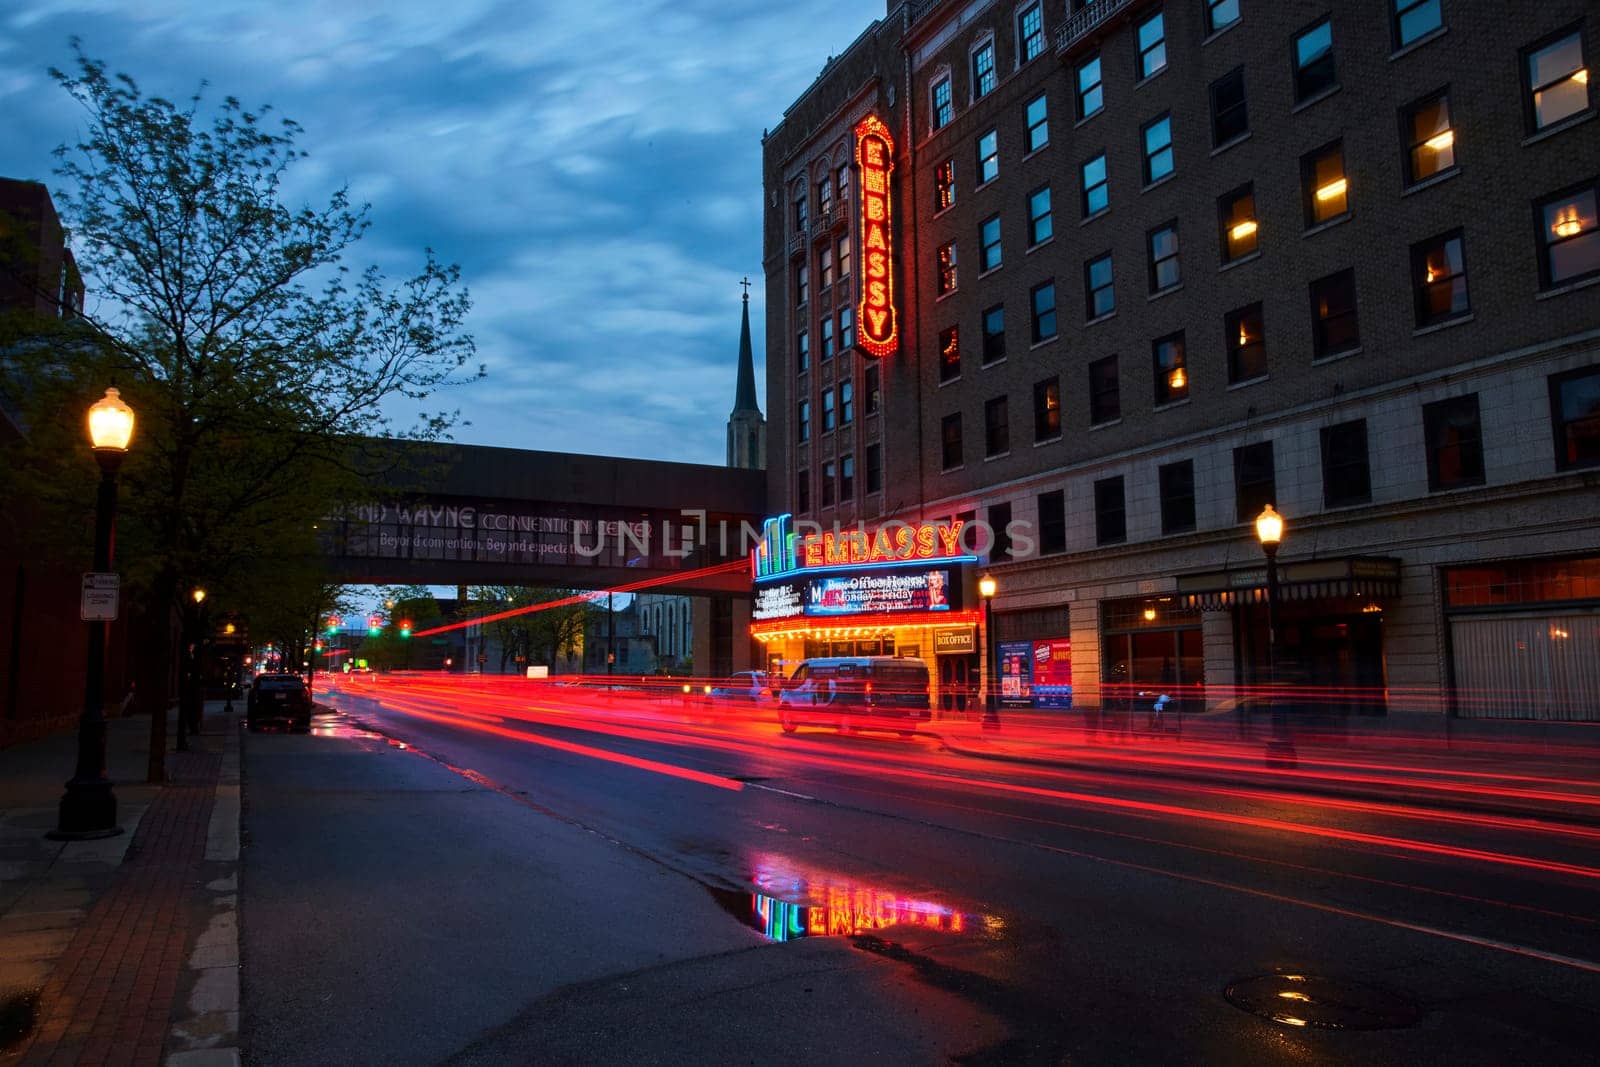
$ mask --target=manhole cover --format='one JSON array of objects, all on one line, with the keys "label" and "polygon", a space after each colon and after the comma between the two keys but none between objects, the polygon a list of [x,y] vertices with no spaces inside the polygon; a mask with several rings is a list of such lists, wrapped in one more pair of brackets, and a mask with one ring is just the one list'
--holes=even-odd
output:
[{"label": "manhole cover", "polygon": [[0,1051],[7,1051],[19,1045],[32,1034],[36,1023],[39,997],[37,992],[27,992],[7,997],[0,1001]]},{"label": "manhole cover", "polygon": [[1349,1030],[1373,1030],[1408,1027],[1416,1023],[1422,1013],[1414,1004],[1392,993],[1344,980],[1295,974],[1273,974],[1244,979],[1231,984],[1225,990],[1225,998],[1238,1008],[1288,1026]]}]

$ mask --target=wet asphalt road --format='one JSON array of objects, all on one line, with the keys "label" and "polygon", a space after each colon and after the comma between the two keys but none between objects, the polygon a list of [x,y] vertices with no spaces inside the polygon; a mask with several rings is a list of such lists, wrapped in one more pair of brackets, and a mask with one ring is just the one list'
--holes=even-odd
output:
[{"label": "wet asphalt road", "polygon": [[[623,708],[613,717],[558,708],[536,725],[476,704],[386,694],[383,704],[351,699],[311,737],[250,736],[245,750],[244,1048],[251,1063],[799,1062],[1160,1063],[1593,1063],[1600,994],[1600,840],[1592,829],[1266,795],[955,757],[932,740],[814,731],[784,737],[774,725],[718,713]],[[1266,974],[1270,1021],[1231,1004],[1224,991]],[[1296,1025],[1327,1016],[1344,1029]],[[777,944],[756,928],[795,938]]]}]

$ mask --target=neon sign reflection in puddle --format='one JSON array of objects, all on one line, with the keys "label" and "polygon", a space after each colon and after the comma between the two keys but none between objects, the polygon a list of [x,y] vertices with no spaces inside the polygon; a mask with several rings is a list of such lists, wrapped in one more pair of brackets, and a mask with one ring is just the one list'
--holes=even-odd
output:
[{"label": "neon sign reflection in puddle", "polygon": [[[748,894],[748,912],[738,909],[741,918],[772,941],[787,941],[810,936],[851,936],[897,927],[912,926],[952,933],[997,933],[1002,923],[999,917],[964,913],[931,901],[908,897],[889,889],[859,884],[823,875],[776,874],[772,868],[761,867],[753,880],[759,891]],[[784,899],[759,890],[773,890],[781,886],[792,899]]]}]

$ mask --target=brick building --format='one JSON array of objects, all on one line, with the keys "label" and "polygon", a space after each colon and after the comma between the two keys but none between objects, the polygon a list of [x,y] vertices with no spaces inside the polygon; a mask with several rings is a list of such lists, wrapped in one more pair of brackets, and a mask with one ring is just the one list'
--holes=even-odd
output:
[{"label": "brick building", "polygon": [[[975,547],[1000,586],[994,605],[997,642],[1069,642],[1076,704],[1113,704],[1144,688],[1176,688],[1192,706],[1220,707],[1267,674],[1264,558],[1250,523],[1270,503],[1289,523],[1282,548],[1281,678],[1355,696],[1363,711],[1406,706],[1477,716],[1600,719],[1600,128],[1590,79],[1600,28],[1584,0],[1506,7],[1439,0],[968,2],[895,3],[827,66],[763,143],[771,510],[825,526],[960,517],[973,521]],[[859,348],[861,201],[853,130],[874,115],[894,136],[890,226],[898,350],[875,360]]]}]

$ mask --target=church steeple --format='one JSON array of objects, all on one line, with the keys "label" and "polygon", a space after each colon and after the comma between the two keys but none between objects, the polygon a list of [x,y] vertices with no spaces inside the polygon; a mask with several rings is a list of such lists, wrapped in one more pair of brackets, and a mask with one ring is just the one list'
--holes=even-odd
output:
[{"label": "church steeple", "polygon": [[766,469],[766,425],[757,398],[748,304],[750,283],[747,277],[741,283],[744,289],[741,327],[736,380],[736,400],[727,425],[727,466],[749,469]]}]

